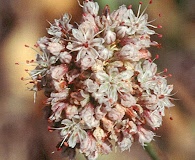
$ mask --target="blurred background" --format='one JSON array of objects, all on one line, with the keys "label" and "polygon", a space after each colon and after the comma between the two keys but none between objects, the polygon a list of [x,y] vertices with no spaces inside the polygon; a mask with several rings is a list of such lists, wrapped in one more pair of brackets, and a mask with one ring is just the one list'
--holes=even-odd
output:
[{"label": "blurred background", "polygon": [[[79,21],[82,12],[76,0],[0,0],[0,90],[0,99],[1,103],[0,120],[0,160],[66,160],[57,152],[53,152],[57,143],[58,137],[57,132],[49,133],[47,130],[47,122],[44,116],[42,102],[45,98],[42,93],[38,93],[38,98],[35,104],[33,102],[33,92],[29,92],[26,88],[25,82],[19,78],[28,76],[23,69],[29,68],[22,62],[34,58],[35,52],[28,48],[23,47],[25,44],[33,46],[39,38],[47,35],[46,30],[49,26],[48,21],[52,23],[54,18],[59,19],[66,12],[71,14],[73,21]],[[175,107],[167,111],[162,126],[157,132],[157,136],[152,144],[160,156],[160,160],[195,160],[195,0],[153,0],[153,4],[148,7],[147,11],[150,20],[157,19],[153,24],[159,24],[164,27],[156,32],[163,34],[163,38],[151,37],[163,45],[161,49],[152,48],[151,53],[160,55],[160,59],[156,61],[161,69],[168,68],[168,72],[173,75],[168,82],[174,84],[174,98],[179,99],[175,101]],[[151,159],[139,144],[134,143],[131,148],[131,152],[114,152],[107,156],[101,156],[98,160],[149,160]],[[127,4],[133,4],[135,13],[139,3],[139,0],[97,0],[102,8],[104,5],[108,4],[112,10],[117,9],[118,5]],[[149,0],[143,0],[142,10]],[[78,155],[76,160],[83,160],[82,156]],[[162,18],[157,18],[160,12]],[[21,65],[15,65],[18,61]],[[171,116],[174,120],[169,120]]]}]

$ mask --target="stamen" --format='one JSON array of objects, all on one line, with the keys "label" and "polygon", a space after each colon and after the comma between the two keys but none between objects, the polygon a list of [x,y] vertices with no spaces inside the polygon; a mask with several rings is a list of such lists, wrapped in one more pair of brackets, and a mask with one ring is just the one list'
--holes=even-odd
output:
[{"label": "stamen", "polygon": [[159,28],[155,26],[153,26],[155,25],[148,24],[147,26],[154,28]]},{"label": "stamen", "polygon": [[110,7],[107,5],[106,5],[103,10],[102,14],[107,18],[110,14]]},{"label": "stamen", "polygon": [[78,3],[81,8],[83,8],[83,4],[82,6],[79,0],[77,0]]},{"label": "stamen", "polygon": [[136,22],[140,21],[140,19],[143,15],[147,9],[149,4],[145,7],[141,14],[142,15],[139,15],[140,13],[142,2],[140,2],[139,5],[138,14],[137,15],[138,21]]},{"label": "stamen", "polygon": [[157,54],[153,60],[151,59],[149,59],[149,62],[152,63],[156,60],[159,59],[159,55]]},{"label": "stamen", "polygon": [[139,2],[139,6],[137,16],[138,18],[140,13],[142,2]]}]

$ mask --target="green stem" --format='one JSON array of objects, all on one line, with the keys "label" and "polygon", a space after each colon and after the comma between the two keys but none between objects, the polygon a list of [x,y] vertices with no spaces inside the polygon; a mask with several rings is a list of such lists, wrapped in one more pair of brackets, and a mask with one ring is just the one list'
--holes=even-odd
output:
[{"label": "green stem", "polygon": [[148,145],[144,147],[146,151],[151,158],[153,160],[160,160],[154,146],[150,143],[148,144],[146,144]]}]

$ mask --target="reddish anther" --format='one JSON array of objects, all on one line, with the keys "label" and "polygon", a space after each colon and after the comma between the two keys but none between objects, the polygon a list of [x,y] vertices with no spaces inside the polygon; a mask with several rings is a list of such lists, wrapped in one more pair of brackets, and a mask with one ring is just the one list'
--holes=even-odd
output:
[{"label": "reddish anther", "polygon": [[161,38],[164,36],[162,34],[158,34],[158,37]]},{"label": "reddish anther", "polygon": [[163,72],[166,73],[168,70],[166,67]]},{"label": "reddish anther", "polygon": [[129,4],[128,9],[131,9],[132,7],[132,5],[130,5]]},{"label": "reddish anther", "polygon": [[155,59],[159,59],[159,55],[157,54],[155,58]]},{"label": "reddish anther", "polygon": [[61,151],[62,149],[63,148],[59,147],[58,146],[57,151]]}]

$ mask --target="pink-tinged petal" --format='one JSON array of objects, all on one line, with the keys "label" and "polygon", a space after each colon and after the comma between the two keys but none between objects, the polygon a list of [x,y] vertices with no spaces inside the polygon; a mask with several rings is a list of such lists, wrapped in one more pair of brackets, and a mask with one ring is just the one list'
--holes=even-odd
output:
[{"label": "pink-tinged petal", "polygon": [[85,38],[80,30],[76,29],[72,29],[72,33],[74,37],[75,38],[80,42],[85,42]]},{"label": "pink-tinged petal", "polygon": [[64,75],[67,73],[68,69],[68,67],[66,65],[62,64],[54,67],[51,67],[50,72],[51,70],[51,77],[56,80],[60,80],[63,79]]},{"label": "pink-tinged petal", "polygon": [[93,28],[89,28],[86,32],[84,36],[85,36],[86,41],[89,41],[93,39],[94,37],[94,32]]},{"label": "pink-tinged petal", "polygon": [[138,129],[139,142],[140,142],[142,146],[145,146],[147,142],[148,143],[149,143],[153,140],[154,134],[152,131],[144,129],[143,127],[139,126]]},{"label": "pink-tinged petal", "polygon": [[99,55],[100,54],[96,51],[98,50],[93,49],[95,48],[89,47],[87,50],[88,55],[89,55],[95,59],[97,59],[97,58]]},{"label": "pink-tinged petal", "polygon": [[102,84],[99,88],[99,92],[103,93],[109,90],[110,84],[106,82]]},{"label": "pink-tinged petal", "polygon": [[88,55],[84,57],[81,61],[81,66],[82,70],[86,70],[91,67],[95,64],[95,61],[93,57]]},{"label": "pink-tinged petal", "polygon": [[108,112],[108,116],[110,120],[115,121],[123,120],[121,119],[123,118],[125,114],[125,110],[120,104],[116,104],[115,107],[112,108],[111,111]]},{"label": "pink-tinged petal", "polygon": [[99,81],[104,82],[109,82],[110,78],[109,75],[108,75],[104,72],[98,72],[97,74],[96,72],[96,77]]},{"label": "pink-tinged petal", "polygon": [[72,51],[77,51],[82,49],[83,48],[82,43],[79,42],[75,43],[74,42],[72,43],[69,42],[67,46],[65,47],[68,49]]},{"label": "pink-tinged petal", "polygon": [[82,48],[78,53],[76,59],[77,62],[86,55],[87,50],[84,48]]},{"label": "pink-tinged petal", "polygon": [[122,141],[118,142],[118,145],[121,151],[130,150],[130,148],[132,144],[132,139],[128,137],[129,138],[123,137]]},{"label": "pink-tinged petal", "polygon": [[155,110],[155,111],[150,112],[152,111],[144,111],[144,114],[146,122],[154,129],[161,126],[162,122],[162,116],[159,111]]},{"label": "pink-tinged petal", "polygon": [[127,70],[122,72],[116,76],[116,79],[121,80],[130,80],[130,79],[133,75],[134,74],[133,71]]},{"label": "pink-tinged petal", "polygon": [[87,81],[86,79],[84,83],[87,87],[87,91],[91,93],[96,92],[98,88],[99,87],[97,83],[93,82],[91,79],[87,79]]},{"label": "pink-tinged petal", "polygon": [[54,55],[58,56],[59,55],[61,50],[65,48],[60,44],[56,42],[49,42],[48,45],[47,49]]},{"label": "pink-tinged petal", "polygon": [[68,140],[68,143],[69,147],[74,148],[75,147],[78,140],[78,136],[77,132],[73,132]]},{"label": "pink-tinged petal", "polygon": [[90,43],[91,46],[99,46],[103,44],[105,40],[102,38],[94,38]]},{"label": "pink-tinged petal", "polygon": [[136,104],[136,100],[135,97],[133,97],[130,93],[128,94],[121,94],[121,104],[126,107],[130,107]]},{"label": "pink-tinged petal", "polygon": [[113,43],[116,39],[116,33],[110,30],[106,31],[105,30],[104,39],[107,44],[109,44]]},{"label": "pink-tinged petal", "polygon": [[83,9],[84,13],[88,13],[92,15],[97,16],[98,15],[99,7],[98,3],[96,2],[88,1],[84,1]]},{"label": "pink-tinged petal", "polygon": [[118,98],[117,88],[115,86],[111,86],[110,89],[109,94],[108,95],[110,99],[114,102],[116,102]]},{"label": "pink-tinged petal", "polygon": [[60,52],[59,59],[61,63],[65,63],[69,64],[71,62],[72,58],[72,56],[67,52],[62,52],[61,54]]}]

